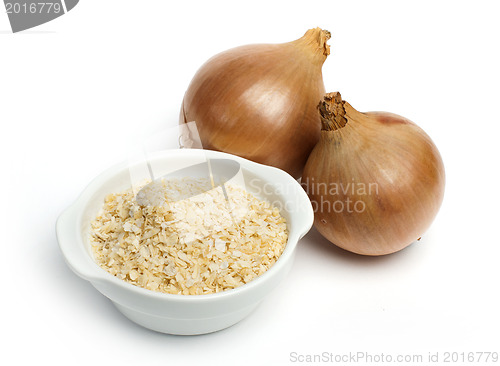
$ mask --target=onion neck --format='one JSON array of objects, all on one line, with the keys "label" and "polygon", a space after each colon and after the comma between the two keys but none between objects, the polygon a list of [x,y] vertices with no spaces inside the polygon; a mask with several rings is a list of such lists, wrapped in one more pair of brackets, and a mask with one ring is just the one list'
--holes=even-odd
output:
[{"label": "onion neck", "polygon": [[309,51],[312,56],[317,59],[322,63],[326,60],[327,57],[330,53],[330,46],[326,43],[331,37],[331,33],[318,27],[316,28],[310,29],[305,33],[303,37],[292,42],[291,43]]},{"label": "onion neck", "polygon": [[335,131],[345,127],[348,121],[346,116],[345,101],[343,101],[339,92],[325,94],[324,99],[319,103],[318,108],[320,115],[322,126],[322,131]]},{"label": "onion neck", "polygon": [[339,92],[334,92],[332,93],[327,93],[317,107],[319,111],[322,125],[321,130],[325,132],[336,131],[349,127],[350,130],[355,126],[363,126],[365,127],[371,124],[370,118],[367,114],[360,112],[355,109],[347,102],[342,99]]}]

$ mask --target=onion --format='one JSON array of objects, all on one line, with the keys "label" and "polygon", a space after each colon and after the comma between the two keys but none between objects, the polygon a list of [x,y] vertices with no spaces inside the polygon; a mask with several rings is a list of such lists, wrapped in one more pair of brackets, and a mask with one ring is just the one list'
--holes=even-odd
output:
[{"label": "onion", "polygon": [[308,30],[302,38],[292,42],[281,44],[262,44],[242,46],[221,53],[208,60],[197,72],[191,82],[184,96],[180,117],[180,123],[195,121],[201,140],[203,148],[231,153],[254,161],[283,169],[296,178],[300,177],[307,158],[319,139],[321,122],[315,106],[325,93],[322,75],[322,66],[329,53],[329,46],[325,43],[330,37],[330,32],[318,28]]},{"label": "onion", "polygon": [[301,181],[313,204],[315,211],[315,226],[322,235],[334,244],[351,252],[367,255],[383,255],[398,251],[419,239],[432,223],[441,205],[444,193],[445,177],[443,162],[436,147],[428,135],[414,123],[403,117],[388,112],[376,112],[360,113],[343,100],[339,93],[328,93],[318,107],[322,122],[321,138],[307,161]]}]

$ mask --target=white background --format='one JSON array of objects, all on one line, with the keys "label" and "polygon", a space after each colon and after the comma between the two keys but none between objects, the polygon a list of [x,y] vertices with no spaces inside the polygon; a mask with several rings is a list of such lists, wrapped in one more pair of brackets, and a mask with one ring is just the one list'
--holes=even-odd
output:
[{"label": "white background", "polygon": [[[457,352],[500,351],[499,280],[500,237],[499,144],[500,27],[496,2],[398,1],[175,1],[82,0],[72,11],[60,18],[26,32],[12,35],[5,12],[0,12],[0,55],[1,191],[4,201],[1,207],[1,274],[2,358],[11,364],[34,365],[47,361],[54,365],[73,364],[120,365],[143,364],[172,365],[295,364],[292,354],[368,352],[373,355],[422,354],[425,360],[430,352]],[[189,337],[163,335],[141,328],[123,317],[104,296],[67,269],[57,245],[54,227],[56,218],[99,172],[126,158],[128,143],[176,124],[182,96],[197,68],[211,56],[226,49],[247,43],[281,43],[299,38],[307,29],[318,26],[331,31],[331,53],[322,70],[327,91],[339,91],[358,111],[385,110],[404,115],[419,124],[431,136],[442,153],[447,175],[446,195],[440,213],[421,241],[394,255],[375,258],[359,256],[337,249],[313,230],[299,243],[296,259],[289,277],[249,318],[226,330],[209,335]]]}]

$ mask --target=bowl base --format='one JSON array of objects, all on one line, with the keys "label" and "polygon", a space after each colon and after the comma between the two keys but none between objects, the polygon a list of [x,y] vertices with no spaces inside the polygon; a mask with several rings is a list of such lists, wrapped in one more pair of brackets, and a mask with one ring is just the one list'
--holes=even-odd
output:
[{"label": "bowl base", "polygon": [[213,318],[185,319],[177,319],[147,314],[137,311],[113,302],[116,308],[125,316],[132,321],[148,329],[163,333],[175,335],[200,335],[215,332],[229,327],[239,322],[251,313],[258,305],[258,303],[238,310],[238,311],[223,315],[223,316]]}]

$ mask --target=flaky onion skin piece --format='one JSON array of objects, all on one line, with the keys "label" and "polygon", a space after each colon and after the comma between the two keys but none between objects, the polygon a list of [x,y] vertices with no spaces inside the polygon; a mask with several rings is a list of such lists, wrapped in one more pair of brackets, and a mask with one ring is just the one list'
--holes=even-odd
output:
[{"label": "flaky onion skin piece", "polygon": [[195,74],[184,96],[180,116],[180,123],[195,121],[198,129],[203,148],[231,153],[259,163],[281,168],[296,178],[300,177],[308,156],[319,139],[321,122],[316,107],[325,92],[322,75],[322,66],[330,51],[326,42],[330,37],[330,32],[318,28],[308,30],[302,38],[292,42],[280,44],[261,44],[242,46],[221,53],[208,60]]},{"label": "flaky onion skin piece", "polygon": [[429,136],[418,125],[405,118],[388,112],[359,112],[341,98],[340,93],[328,93],[318,107],[322,120],[321,138],[307,161],[302,178],[302,183],[312,201],[315,212],[315,226],[322,235],[334,244],[349,251],[360,254],[374,256],[394,253],[417,241],[429,227],[437,214],[443,200],[445,184],[445,174],[443,162],[438,150]]}]

